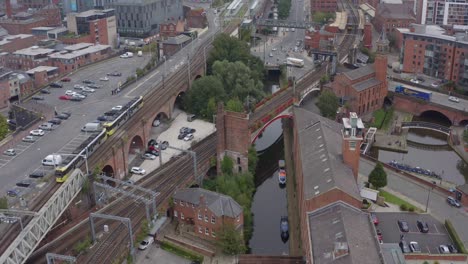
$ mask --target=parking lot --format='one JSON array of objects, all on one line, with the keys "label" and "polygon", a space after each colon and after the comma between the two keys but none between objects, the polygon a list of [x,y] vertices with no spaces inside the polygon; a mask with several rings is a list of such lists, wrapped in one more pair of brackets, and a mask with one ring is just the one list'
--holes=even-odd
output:
[{"label": "parking lot", "polygon": [[[399,243],[402,235],[407,242],[416,241],[421,248],[422,253],[439,254],[438,249],[439,245],[446,245],[453,244],[445,228],[444,224],[439,222],[434,218],[428,214],[406,213],[376,213],[379,220],[379,224],[376,228],[382,232],[383,243]],[[417,226],[417,219],[428,223],[429,229],[428,233],[421,233]],[[401,232],[398,224],[398,220],[402,220],[407,222],[409,227],[409,232]]]},{"label": "parking lot", "polygon": [[[169,124],[162,122],[161,125],[152,129],[152,138],[157,140],[159,142],[167,141],[169,143],[169,147],[165,150],[160,150],[161,156],[153,160],[145,160],[139,166],[146,171],[145,175],[156,169],[160,166],[160,159],[161,157],[163,164],[173,157],[178,155],[182,152],[170,148],[172,147],[185,150],[190,148],[191,144],[196,141],[199,141],[216,131],[215,130],[214,124],[198,119],[191,122],[187,122],[187,114],[183,112],[178,112],[176,118]],[[187,141],[178,139],[179,131],[182,127],[188,127],[197,130],[193,133],[194,139]],[[130,179],[136,181],[145,176],[135,175],[135,174]],[[173,115],[176,115],[176,110]]]}]

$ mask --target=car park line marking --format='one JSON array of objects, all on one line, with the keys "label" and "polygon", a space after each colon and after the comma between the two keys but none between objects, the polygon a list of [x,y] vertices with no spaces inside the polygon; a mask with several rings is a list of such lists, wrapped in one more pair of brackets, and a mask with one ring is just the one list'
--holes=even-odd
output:
[{"label": "car park line marking", "polygon": [[437,225],[433,224],[435,229],[438,235],[440,233],[437,228]]}]

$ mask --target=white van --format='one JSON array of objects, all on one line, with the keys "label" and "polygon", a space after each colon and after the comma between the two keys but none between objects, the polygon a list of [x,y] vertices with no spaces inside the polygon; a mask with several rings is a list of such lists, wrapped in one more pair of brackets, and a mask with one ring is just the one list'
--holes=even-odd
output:
[{"label": "white van", "polygon": [[143,52],[140,50],[141,51],[137,51],[139,52],[137,53],[139,57],[142,57],[143,56]]},{"label": "white van", "polygon": [[62,163],[62,159],[61,155],[47,155],[42,161],[42,165],[47,166],[56,166],[61,164]]},{"label": "white van", "polygon": [[80,130],[83,132],[97,132],[102,130],[102,127],[100,123],[88,123]]},{"label": "white van", "polygon": [[133,53],[132,52],[128,52],[126,53],[128,58],[132,58],[133,57]]}]

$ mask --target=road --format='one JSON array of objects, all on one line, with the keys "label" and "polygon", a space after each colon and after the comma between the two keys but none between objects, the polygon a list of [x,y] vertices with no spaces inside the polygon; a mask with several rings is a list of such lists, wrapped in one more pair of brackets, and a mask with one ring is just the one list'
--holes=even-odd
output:
[{"label": "road", "polygon": [[[158,68],[117,95],[111,95],[111,90],[116,88],[119,81],[124,82],[128,75],[134,73],[137,67],[144,67],[149,58],[136,56],[130,59],[115,58],[83,68],[71,75],[72,83],[65,83],[64,88],[58,89],[51,88],[52,93],[46,96],[44,103],[56,107],[58,112],[67,110],[72,112],[72,117],[64,122],[56,129],[42,137],[20,154],[1,168],[0,177],[0,194],[5,194],[7,190],[12,188],[19,180],[26,178],[28,174],[41,167],[40,162],[45,156],[59,151],[66,144],[82,134],[79,129],[86,123],[95,120],[97,116],[109,110],[116,105],[121,105],[129,101],[134,97],[145,94],[158,83],[162,81],[163,73],[167,76],[176,71],[188,60],[188,54],[194,57],[193,50],[206,38],[212,37],[218,28],[218,18],[211,12],[207,12],[210,25],[208,31],[200,35],[198,39],[188,45]],[[102,88],[81,102],[60,101],[58,95],[64,94],[65,90],[72,90],[73,84],[79,83],[86,78],[100,83],[99,78],[112,71],[122,71],[122,77],[109,77],[110,79]]]},{"label": "road", "polygon": [[[305,29],[296,29],[278,28],[278,35],[265,36],[259,43],[255,43],[251,49],[251,53],[265,61],[266,64],[271,64],[275,65],[284,63],[287,57],[291,57],[304,59],[305,65],[303,68],[299,68],[289,67],[290,71],[288,74],[297,78],[301,77],[314,68],[313,59],[307,55],[307,52],[303,50],[303,43],[305,36]],[[305,20],[308,11],[309,1],[307,0],[292,0],[292,3],[289,16],[287,20],[292,21],[301,21]],[[297,51],[294,50],[297,46]]]},{"label": "road", "polygon": [[[459,98],[459,102],[453,102],[448,100],[449,96],[445,94],[434,92],[427,90],[428,92],[432,92],[432,95],[431,102],[448,107],[462,111],[466,111],[468,108],[468,100],[463,99]],[[388,85],[388,90],[394,92],[396,86],[401,85],[408,87],[409,87],[409,85],[400,83],[395,81],[389,80]],[[419,88],[417,89],[421,89],[423,88]]]},{"label": "road", "polygon": [[[446,201],[447,196],[436,191],[432,191],[429,196],[428,212],[441,222],[445,222],[445,219],[450,219],[466,248],[468,245],[468,229],[465,227],[468,220],[468,215],[464,210],[464,208],[455,208],[448,205]],[[394,172],[386,169],[388,183],[387,187],[417,202],[425,207],[427,200],[429,191],[427,186],[423,186],[410,180],[409,179]],[[368,176],[374,167],[374,163],[362,158],[361,157],[360,164],[359,173]]]}]

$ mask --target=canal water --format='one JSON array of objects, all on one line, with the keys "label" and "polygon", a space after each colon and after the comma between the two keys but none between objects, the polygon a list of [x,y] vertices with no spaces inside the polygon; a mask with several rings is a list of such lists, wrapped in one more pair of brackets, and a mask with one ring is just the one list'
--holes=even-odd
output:
[{"label": "canal water", "polygon": [[278,181],[278,160],[284,159],[284,144],[282,134],[281,119],[271,124],[264,132],[261,138],[257,139],[256,146],[259,156],[259,161],[257,166],[255,183],[257,188],[253,200],[252,208],[254,224],[252,239],[249,242],[250,253],[260,255],[285,255],[289,253],[289,241],[283,242],[281,237],[280,226],[280,222],[281,216],[287,216],[287,207],[286,188],[280,188]]},{"label": "canal water", "polygon": [[[404,163],[414,167],[419,167],[430,170],[440,175],[442,179],[459,185],[464,184],[468,178],[468,165],[447,145],[447,135],[430,130],[414,129],[410,129],[407,136],[408,144],[408,153],[405,154],[375,149],[371,151],[372,155],[381,161],[386,163],[394,160],[400,163]],[[432,116],[414,117],[413,121],[422,121],[436,123],[450,127],[450,122],[439,116],[434,115]],[[413,142],[417,144],[410,144]]]}]

